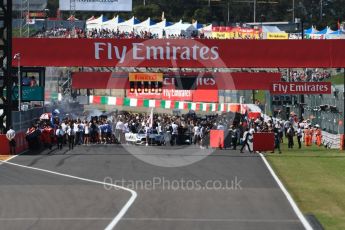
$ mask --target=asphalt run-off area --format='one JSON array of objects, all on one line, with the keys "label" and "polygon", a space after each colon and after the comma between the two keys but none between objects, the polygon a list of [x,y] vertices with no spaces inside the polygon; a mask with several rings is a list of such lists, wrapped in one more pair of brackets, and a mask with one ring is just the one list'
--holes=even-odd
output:
[{"label": "asphalt run-off area", "polygon": [[[163,147],[150,147],[140,146],[140,152],[137,147],[112,145],[94,146],[78,146],[73,151],[61,150],[47,150],[38,154],[28,152],[2,163],[0,167],[0,223],[1,229],[134,229],[261,229],[304,229],[303,223],[259,154],[240,153],[234,150],[221,150],[211,151],[197,148]],[[175,167],[176,162],[189,162],[183,166]]]}]

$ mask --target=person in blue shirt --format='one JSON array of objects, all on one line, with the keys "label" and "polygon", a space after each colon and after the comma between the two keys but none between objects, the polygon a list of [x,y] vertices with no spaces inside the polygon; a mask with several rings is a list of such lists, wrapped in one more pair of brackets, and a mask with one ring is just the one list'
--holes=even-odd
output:
[{"label": "person in blue shirt", "polygon": [[108,121],[107,125],[106,123],[107,127],[106,137],[107,139],[107,143],[111,143],[112,137],[112,127],[110,123],[110,121]]}]

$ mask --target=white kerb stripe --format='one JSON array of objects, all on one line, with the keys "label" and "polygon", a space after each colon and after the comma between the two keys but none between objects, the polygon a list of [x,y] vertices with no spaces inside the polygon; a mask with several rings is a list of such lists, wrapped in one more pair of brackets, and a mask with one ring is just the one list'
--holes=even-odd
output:
[{"label": "white kerb stripe", "polygon": [[299,218],[306,230],[313,230],[313,229],[300,210],[285,187],[267,161],[264,155],[260,153],[260,156],[266,166],[271,174],[286,197],[288,201],[292,207],[298,218]]}]

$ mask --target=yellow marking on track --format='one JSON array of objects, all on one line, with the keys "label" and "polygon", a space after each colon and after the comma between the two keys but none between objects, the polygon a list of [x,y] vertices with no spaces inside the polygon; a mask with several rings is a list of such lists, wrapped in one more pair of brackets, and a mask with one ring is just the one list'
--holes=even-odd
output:
[{"label": "yellow marking on track", "polygon": [[0,155],[0,159],[1,161],[5,161],[12,157],[12,155]]}]

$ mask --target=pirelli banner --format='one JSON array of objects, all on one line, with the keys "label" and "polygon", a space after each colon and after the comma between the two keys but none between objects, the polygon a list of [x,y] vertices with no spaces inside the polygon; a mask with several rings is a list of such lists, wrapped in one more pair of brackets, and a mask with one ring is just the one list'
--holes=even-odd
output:
[{"label": "pirelli banner", "polygon": [[[60,66],[69,67],[73,66],[98,67],[150,67],[195,68],[231,67],[238,68],[286,68],[293,67],[298,68],[309,67],[326,68],[345,67],[345,40],[225,40],[207,39],[203,40],[195,39],[152,39],[148,40],[140,39],[89,39],[13,38],[13,54],[21,53],[21,66]],[[13,65],[17,66],[17,61],[13,60]]]},{"label": "pirelli banner", "polygon": [[71,11],[71,6],[70,2],[74,1],[75,3],[75,11],[110,11],[114,12],[123,11],[132,11],[132,0],[59,0],[59,6],[61,11]]},{"label": "pirelli banner", "polygon": [[129,81],[136,82],[150,82],[154,81],[155,82],[159,81],[162,82],[163,80],[163,73],[129,73]]}]

